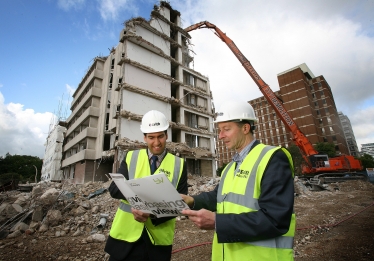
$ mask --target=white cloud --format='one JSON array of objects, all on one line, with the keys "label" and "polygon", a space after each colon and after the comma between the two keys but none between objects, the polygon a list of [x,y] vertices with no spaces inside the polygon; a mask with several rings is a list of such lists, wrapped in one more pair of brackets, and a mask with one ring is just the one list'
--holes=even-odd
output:
[{"label": "white cloud", "polygon": [[73,95],[76,90],[77,89],[67,84],[66,85],[66,90],[70,98],[72,98]]},{"label": "white cloud", "polygon": [[124,11],[128,11],[134,15],[135,15],[135,17],[138,12],[138,8],[136,5],[137,2],[132,0],[98,0],[99,4],[99,11],[101,16],[104,21],[113,20],[115,20],[119,18],[119,14],[123,12]]},{"label": "white cloud", "polygon": [[72,9],[78,10],[82,8],[84,6],[85,2],[85,0],[58,0],[58,6],[65,11],[68,11]]},{"label": "white cloud", "polygon": [[373,143],[374,141],[374,106],[370,106],[372,107],[366,107],[368,108],[358,110],[351,114],[350,120],[353,127],[354,132],[356,140],[358,144],[359,149],[361,150],[361,144],[369,143]]},{"label": "white cloud", "polygon": [[[273,91],[279,90],[277,74],[303,63],[307,64],[315,76],[323,75],[332,89],[338,111],[342,111],[351,120],[359,148],[362,143],[374,142],[374,120],[373,116],[374,98],[372,75],[374,68],[374,36],[371,16],[374,11],[374,2],[353,0],[351,1],[329,0],[302,1],[296,0],[268,1],[241,1],[237,0],[227,1],[206,0],[202,1],[182,1],[176,0],[171,2],[172,7],[181,11],[184,28],[192,24],[202,21],[208,21],[214,24],[230,37],[241,51],[251,63],[257,72]],[[219,107],[222,102],[228,99],[240,99],[251,100],[263,95],[257,86],[228,47],[209,29],[204,28],[189,32],[192,38],[193,48],[196,54],[194,60],[196,70],[209,77],[215,105]],[[361,117],[367,120],[362,121]]]},{"label": "white cloud", "polygon": [[52,118],[53,114],[49,112],[41,113],[36,113],[31,109],[24,109],[22,104],[16,103],[12,103],[4,104],[4,97],[0,91],[0,155],[4,156],[6,153],[22,155],[29,155],[36,156],[43,158],[45,149],[44,144],[46,140],[49,129],[49,125]]}]

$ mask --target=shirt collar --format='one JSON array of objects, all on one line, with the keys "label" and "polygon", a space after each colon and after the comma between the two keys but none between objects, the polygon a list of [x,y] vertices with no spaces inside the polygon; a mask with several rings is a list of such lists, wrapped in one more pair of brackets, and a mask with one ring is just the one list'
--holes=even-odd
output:
[{"label": "shirt collar", "polygon": [[252,141],[245,147],[244,148],[240,153],[236,153],[233,157],[233,161],[237,163],[241,163],[249,152],[251,148],[256,140],[255,138],[253,141]]},{"label": "shirt collar", "polygon": [[[160,155],[154,155],[158,157],[158,162],[161,162],[165,156],[167,152],[165,149]],[[149,160],[150,160],[153,155],[147,148],[147,152]]]}]

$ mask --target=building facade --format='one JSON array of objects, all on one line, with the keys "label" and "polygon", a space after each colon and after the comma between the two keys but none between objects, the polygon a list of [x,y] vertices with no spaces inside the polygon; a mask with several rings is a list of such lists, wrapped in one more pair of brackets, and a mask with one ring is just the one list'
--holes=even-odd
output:
[{"label": "building facade", "polygon": [[368,143],[364,144],[361,144],[361,155],[366,154],[370,155],[370,156],[374,157],[374,143]]},{"label": "building facade", "polygon": [[349,152],[350,155],[357,157],[361,156],[360,155],[355,137],[352,127],[351,123],[348,117],[341,112],[338,112],[338,113],[341,123],[343,129]]},{"label": "building facade", "polygon": [[[273,93],[283,105],[299,128],[309,140],[313,144],[325,142],[333,143],[338,154],[349,154],[344,134],[334,100],[331,88],[323,76],[315,77],[305,63],[280,73],[277,76],[280,89]],[[265,144],[287,147],[291,145],[295,145],[292,140],[292,135],[285,125],[278,116],[275,111],[264,96],[249,101],[255,111],[258,121],[254,137]],[[232,159],[234,151],[228,151],[219,140],[217,146],[218,166],[228,162]]]},{"label": "building facade", "polygon": [[41,181],[59,181],[63,179],[63,172],[61,169],[61,165],[63,144],[64,136],[67,130],[65,126],[67,124],[63,121],[58,121],[49,132],[45,146],[45,151],[41,173]]},{"label": "building facade", "polygon": [[161,1],[159,6],[155,6],[149,21],[139,17],[126,21],[124,29],[120,33],[118,45],[105,57],[97,57],[74,93],[70,116],[67,120],[67,131],[64,143],[62,167],[64,171],[64,177],[74,183],[84,183],[88,181],[107,180],[105,174],[116,171],[128,150],[145,147],[139,125],[142,117],[148,110],[159,110],[165,114],[171,126],[168,131],[168,150],[186,160],[188,173],[209,176],[215,175],[214,135],[213,128],[212,94],[210,90],[209,79],[191,68],[193,59],[190,49],[190,35],[181,28],[180,12],[172,9],[169,3]]}]

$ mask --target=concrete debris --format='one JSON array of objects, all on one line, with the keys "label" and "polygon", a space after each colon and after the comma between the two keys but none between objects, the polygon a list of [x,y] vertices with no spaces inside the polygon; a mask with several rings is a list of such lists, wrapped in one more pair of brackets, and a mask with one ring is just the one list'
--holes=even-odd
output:
[{"label": "concrete debris", "polygon": [[[112,181],[102,182],[91,182],[80,185],[64,183],[42,181],[35,185],[33,191],[29,192],[9,191],[0,193],[0,202],[1,230],[3,237],[12,238],[16,238],[22,235],[33,235],[34,239],[40,237],[72,237],[87,236],[83,241],[85,243],[102,242],[106,240],[115,214],[120,201],[112,198],[107,189]],[[188,180],[190,195],[198,194],[201,191],[208,191],[214,189],[220,178],[200,177],[189,175]],[[197,156],[201,155],[200,151],[190,149],[189,147],[178,144],[168,143],[169,149],[179,153],[185,153],[190,150],[190,152]],[[132,148],[145,146],[145,144],[136,142],[126,142],[125,148]],[[186,217],[178,217],[178,220],[184,220]]]},{"label": "concrete debris", "polygon": [[[60,237],[68,236],[75,237],[83,235],[87,235],[85,242],[89,243],[94,242],[102,242],[108,234],[114,216],[118,207],[119,201],[111,197],[109,193],[106,193],[111,181],[104,182],[90,182],[83,185],[65,184],[50,182],[41,182],[37,184],[32,192],[27,192],[11,191],[0,193],[0,199],[3,203],[0,205],[1,227],[1,232],[9,238],[15,238],[23,234],[34,235]],[[188,179],[189,195],[196,195],[203,191],[212,191],[221,179],[201,176],[194,176],[189,174]],[[295,184],[296,194],[307,196],[312,193],[296,177]],[[127,149],[132,149],[145,146],[145,143],[127,141],[119,145]],[[190,148],[179,145],[168,143],[172,150],[183,153]],[[185,217],[178,217],[178,220],[183,220]],[[192,151],[197,155],[197,151]],[[22,203],[17,205],[15,202]]]}]

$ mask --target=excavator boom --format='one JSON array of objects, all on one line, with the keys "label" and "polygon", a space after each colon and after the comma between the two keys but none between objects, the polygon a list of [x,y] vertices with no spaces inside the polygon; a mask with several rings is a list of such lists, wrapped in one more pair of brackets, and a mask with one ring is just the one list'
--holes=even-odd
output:
[{"label": "excavator boom", "polygon": [[269,103],[275,110],[277,114],[293,135],[293,139],[297,146],[300,148],[305,161],[308,163],[309,167],[311,167],[311,163],[307,156],[318,154],[309,141],[304,135],[295,123],[292,118],[279,100],[269,86],[262,79],[251,64],[249,60],[245,57],[232,40],[215,25],[207,21],[205,21],[192,25],[184,29],[184,30],[188,32],[194,30],[203,28],[207,28],[214,29],[217,36],[224,42],[225,42],[230,49],[241,63],[242,65],[252,78],[259,88],[262,93]]},{"label": "excavator boom", "polygon": [[242,53],[231,39],[215,25],[207,21],[203,21],[192,25],[184,29],[187,32],[204,28],[213,29],[215,34],[228,46],[257,85],[264,96],[288,129],[292,134],[294,143],[298,146],[307,165],[302,168],[302,172],[306,175],[310,174],[329,173],[333,173],[355,171],[362,170],[362,166],[359,160],[354,159],[352,156],[341,156],[331,159],[329,159],[327,155],[321,155],[315,150],[313,146],[294,121],[279,99],[270,88],[262,79],[253,67],[249,61]]}]

